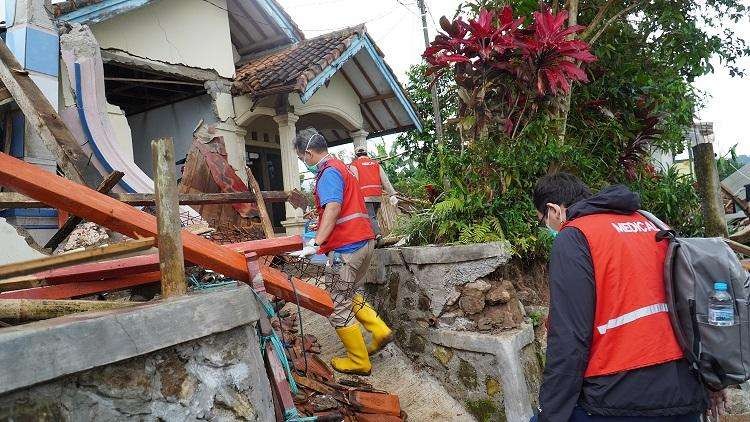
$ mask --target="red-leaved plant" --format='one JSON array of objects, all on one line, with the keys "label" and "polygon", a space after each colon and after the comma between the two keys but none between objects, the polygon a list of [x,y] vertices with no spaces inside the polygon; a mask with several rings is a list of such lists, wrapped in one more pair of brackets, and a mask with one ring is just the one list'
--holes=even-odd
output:
[{"label": "red-leaved plant", "polygon": [[536,112],[550,104],[553,98],[569,92],[573,81],[588,82],[587,76],[578,63],[593,62],[596,58],[589,52],[589,45],[581,40],[573,39],[573,35],[583,30],[582,26],[565,27],[567,11],[554,14],[547,10],[534,12],[532,24],[524,27],[522,18],[515,18],[511,7],[507,6],[498,11],[481,10],[477,18],[466,21],[459,17],[452,21],[443,16],[439,21],[444,33],[440,33],[422,55],[429,65],[428,74],[445,72],[452,67],[462,102],[459,112],[460,129],[471,132],[474,138],[480,135],[491,121],[498,122],[506,134],[512,138],[520,134]]}]

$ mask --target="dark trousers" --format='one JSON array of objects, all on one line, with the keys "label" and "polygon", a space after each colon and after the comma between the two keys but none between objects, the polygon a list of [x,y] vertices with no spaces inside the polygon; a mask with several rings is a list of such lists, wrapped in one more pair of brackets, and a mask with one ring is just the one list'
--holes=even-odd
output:
[{"label": "dark trousers", "polygon": [[[652,417],[630,416],[626,417],[622,416],[600,416],[587,414],[585,410],[577,406],[568,422],[700,422],[700,415],[695,414],[693,415],[671,416]],[[533,416],[530,422],[538,422],[537,416]]]},{"label": "dark trousers", "polygon": [[381,236],[381,230],[378,223],[377,217],[377,213],[381,206],[380,202],[365,202],[372,228],[376,236]]}]

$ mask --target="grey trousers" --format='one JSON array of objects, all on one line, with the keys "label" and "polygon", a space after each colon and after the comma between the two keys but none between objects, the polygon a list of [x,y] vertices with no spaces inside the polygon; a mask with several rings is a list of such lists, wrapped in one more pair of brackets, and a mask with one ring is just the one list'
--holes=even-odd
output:
[{"label": "grey trousers", "polygon": [[[334,328],[339,328],[351,325],[354,319],[354,313],[352,309],[352,301],[355,294],[363,292],[365,277],[369,268],[374,249],[375,241],[371,239],[365,246],[351,253],[345,253],[329,252],[328,257],[331,271],[338,276],[330,288],[335,311],[328,317],[329,321]],[[334,263],[337,257],[340,263]]]}]

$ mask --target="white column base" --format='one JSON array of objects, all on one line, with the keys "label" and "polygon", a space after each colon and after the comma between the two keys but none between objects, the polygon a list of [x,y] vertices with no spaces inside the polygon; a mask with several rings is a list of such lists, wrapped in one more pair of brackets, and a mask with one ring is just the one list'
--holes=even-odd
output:
[{"label": "white column base", "polygon": [[294,216],[288,219],[281,222],[282,225],[285,229],[286,235],[290,236],[295,235],[301,235],[304,230],[304,219],[300,216]]}]

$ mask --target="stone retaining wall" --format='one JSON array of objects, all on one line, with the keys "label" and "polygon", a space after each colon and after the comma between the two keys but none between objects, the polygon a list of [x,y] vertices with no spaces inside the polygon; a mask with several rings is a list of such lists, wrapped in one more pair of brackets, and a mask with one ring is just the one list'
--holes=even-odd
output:
[{"label": "stone retaining wall", "polygon": [[480,421],[519,421],[528,420],[537,401],[541,372],[538,346],[531,326],[511,280],[489,277],[510,260],[507,244],[500,242],[487,244],[440,247],[411,247],[377,250],[377,275],[368,288],[375,305],[394,330],[396,341],[414,362],[425,367]]},{"label": "stone retaining wall", "polygon": [[32,421],[269,421],[274,419],[273,402],[254,324],[258,317],[257,305],[247,285],[209,293],[193,294],[170,301],[151,303],[136,308],[104,313],[81,314],[0,330],[0,420]]}]

